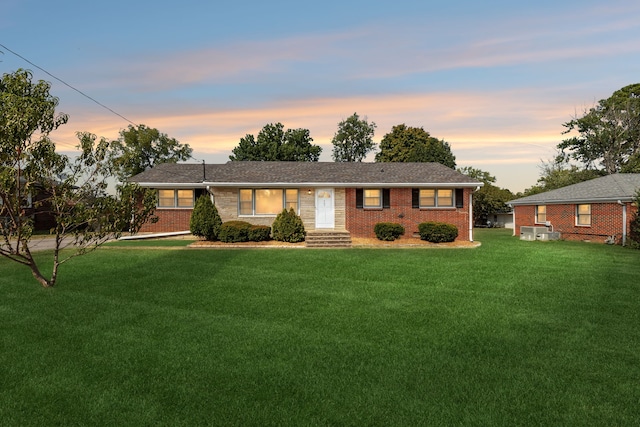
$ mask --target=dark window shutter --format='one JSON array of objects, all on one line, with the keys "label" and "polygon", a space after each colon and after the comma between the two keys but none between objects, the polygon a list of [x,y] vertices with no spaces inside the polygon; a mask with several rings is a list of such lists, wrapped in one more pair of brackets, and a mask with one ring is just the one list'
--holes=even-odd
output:
[{"label": "dark window shutter", "polygon": [[362,209],[363,207],[363,190],[362,188],[358,188],[357,190],[356,188],[356,208],[358,209]]},{"label": "dark window shutter", "polygon": [[419,189],[417,188],[412,188],[412,208],[417,209],[419,208]]},{"label": "dark window shutter", "polygon": [[382,189],[382,202],[383,208],[390,208],[390,189]]},{"label": "dark window shutter", "polygon": [[464,206],[464,189],[460,188],[459,188],[455,190],[456,208],[463,208]]}]

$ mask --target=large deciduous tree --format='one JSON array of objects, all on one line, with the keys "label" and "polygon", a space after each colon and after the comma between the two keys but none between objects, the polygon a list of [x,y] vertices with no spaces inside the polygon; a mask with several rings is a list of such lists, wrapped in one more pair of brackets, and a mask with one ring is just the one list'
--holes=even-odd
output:
[{"label": "large deciduous tree", "polygon": [[[19,70],[11,74],[4,74],[0,83],[0,202],[0,255],[30,268],[33,276],[44,287],[54,286],[58,276],[59,266],[70,259],[94,249],[111,237],[116,237],[125,229],[136,230],[151,217],[155,204],[155,195],[151,192],[145,192],[132,185],[118,186],[118,196],[107,194],[107,180],[110,176],[110,143],[87,133],[79,133],[79,154],[73,159],[56,152],[49,134],[69,120],[66,114],[56,114],[57,98],[50,95],[50,84],[41,80],[33,84],[30,71]],[[51,232],[54,241],[52,271],[47,279],[32,253],[32,236],[34,229],[33,209],[50,216],[54,224]]]},{"label": "large deciduous tree", "polygon": [[496,178],[486,171],[471,167],[458,168],[459,172],[484,183],[482,187],[473,194],[473,208],[474,224],[482,225],[486,224],[491,215],[498,213],[504,213],[510,210],[506,203],[514,198],[513,193],[509,190],[495,186]]},{"label": "large deciduous tree", "polygon": [[193,149],[187,144],[183,144],[154,128],[150,128],[144,125],[135,126],[129,125],[127,129],[120,130],[120,138],[112,143],[112,162],[119,179],[123,182],[130,177],[162,163],[174,163],[188,160],[191,156]]},{"label": "large deciduous tree", "polygon": [[600,177],[606,174],[604,171],[593,169],[584,169],[574,165],[567,165],[566,163],[548,162],[543,162],[540,167],[541,171],[537,184],[526,189],[523,195],[527,196],[548,191]]},{"label": "large deciduous tree", "polygon": [[448,143],[433,137],[426,131],[422,128],[408,127],[404,124],[393,126],[391,133],[385,134],[380,143],[380,152],[376,154],[375,158],[376,162],[436,162],[455,169],[456,165],[454,156]]},{"label": "large deciduous tree", "polygon": [[258,133],[257,140],[253,135],[248,134],[240,140],[239,145],[232,150],[233,154],[229,156],[230,160],[235,161],[318,161],[322,150],[320,146],[312,144],[313,139],[310,137],[309,130],[300,128],[285,130],[282,123],[268,124]]},{"label": "large deciduous tree", "polygon": [[556,161],[560,163],[575,160],[585,165],[587,169],[601,169],[607,174],[621,172],[630,160],[636,160],[640,150],[640,84],[633,84],[624,87],[613,93],[611,97],[599,101],[597,105],[587,111],[580,117],[576,117],[563,125],[566,127],[565,135],[575,131],[578,135],[563,140],[558,146],[560,153]]},{"label": "large deciduous tree", "polygon": [[335,162],[361,162],[369,153],[375,149],[376,145],[373,141],[373,138],[376,126],[374,122],[369,123],[366,117],[361,120],[357,112],[352,115],[338,124],[338,129],[332,140],[333,148],[332,156]]}]

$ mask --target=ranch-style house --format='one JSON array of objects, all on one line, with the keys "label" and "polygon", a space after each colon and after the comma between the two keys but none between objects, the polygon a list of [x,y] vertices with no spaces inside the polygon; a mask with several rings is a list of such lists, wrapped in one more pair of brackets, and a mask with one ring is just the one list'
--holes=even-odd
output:
[{"label": "ranch-style house", "polygon": [[521,227],[544,227],[556,233],[560,233],[559,237],[563,239],[626,244],[631,220],[638,207],[634,202],[635,195],[640,188],[640,174],[613,174],[507,202],[513,207],[514,235],[521,232]]},{"label": "ranch-style house", "polygon": [[371,163],[349,162],[250,162],[241,161],[222,164],[160,164],[130,179],[143,187],[156,189],[158,197],[156,216],[160,219],[155,223],[147,223],[141,232],[169,232],[188,231],[190,218],[196,199],[202,195],[210,195],[223,221],[242,220],[250,223],[270,226],[278,213],[285,209],[293,208],[301,218],[307,231],[322,230],[348,231],[352,237],[374,237],[374,225],[379,222],[395,222],[404,225],[407,234],[417,232],[419,222],[436,221],[454,224],[459,230],[458,241],[473,241],[472,193],[484,184],[439,163]]}]

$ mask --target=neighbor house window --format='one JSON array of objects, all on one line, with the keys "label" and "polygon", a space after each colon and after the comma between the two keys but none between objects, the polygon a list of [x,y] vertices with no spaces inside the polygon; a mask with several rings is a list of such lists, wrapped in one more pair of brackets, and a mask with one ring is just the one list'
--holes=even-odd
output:
[{"label": "neighbor house window", "polygon": [[419,207],[422,208],[447,207],[454,207],[454,189],[420,189],[418,193],[419,197]]},{"label": "neighbor house window", "polygon": [[241,189],[239,193],[239,215],[277,215],[284,209],[292,208],[298,213],[298,189]]},{"label": "neighbor house window", "polygon": [[582,226],[591,226],[591,204],[581,204],[577,206],[577,225]]},{"label": "neighbor house window", "polygon": [[546,223],[547,219],[546,218],[546,206],[544,205],[538,205],[536,206],[535,217],[535,222],[538,223],[542,224]]},{"label": "neighbor house window", "polygon": [[194,206],[194,189],[162,189],[158,191],[158,207],[163,208],[173,208],[177,207],[182,208],[189,208]]}]

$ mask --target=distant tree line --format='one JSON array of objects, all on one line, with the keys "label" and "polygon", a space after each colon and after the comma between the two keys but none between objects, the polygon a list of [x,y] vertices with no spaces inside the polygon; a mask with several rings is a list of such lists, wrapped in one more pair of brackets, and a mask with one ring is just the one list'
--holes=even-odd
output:
[{"label": "distant tree line", "polygon": [[[318,161],[322,150],[320,146],[312,144],[309,129],[285,129],[282,123],[272,123],[264,126],[257,136],[247,134],[232,151],[229,158],[233,161]],[[391,132],[385,135],[380,142],[380,150],[375,156],[375,162],[437,162],[452,168],[456,167],[455,158],[448,143],[433,137],[422,128],[410,127],[402,124],[393,127]],[[376,144],[373,140],[376,124],[355,113],[348,118],[339,122],[337,131],[332,139],[333,150],[332,157],[335,162],[361,162],[376,149]]]}]

